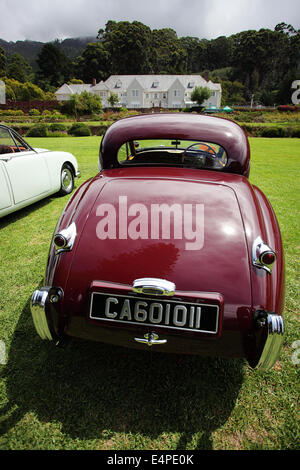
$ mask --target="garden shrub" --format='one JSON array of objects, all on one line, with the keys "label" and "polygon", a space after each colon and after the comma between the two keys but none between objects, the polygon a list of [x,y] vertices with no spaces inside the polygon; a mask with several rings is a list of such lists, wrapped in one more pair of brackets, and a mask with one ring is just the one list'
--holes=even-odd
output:
[{"label": "garden shrub", "polygon": [[29,114],[31,116],[40,116],[40,111],[38,109],[32,108],[34,109],[30,109]]},{"label": "garden shrub", "polygon": [[291,137],[298,138],[300,138],[300,127],[294,127],[296,128],[292,128],[290,133]]},{"label": "garden shrub", "polygon": [[52,132],[62,132],[67,131],[67,126],[65,124],[61,123],[53,123],[49,125],[49,131]]},{"label": "garden shrub", "polygon": [[47,137],[48,135],[48,126],[45,124],[39,124],[32,126],[26,134],[27,137]]},{"label": "garden shrub", "polygon": [[68,137],[67,133],[63,132],[56,131],[54,132],[50,132],[52,133],[48,134],[48,137]]},{"label": "garden shrub", "polygon": [[15,109],[8,109],[6,110],[2,110],[1,114],[5,116],[24,116],[25,113],[21,110]]},{"label": "garden shrub", "polygon": [[280,105],[277,109],[279,110],[277,111],[284,112],[297,112],[297,110],[298,110],[296,106],[288,105]]},{"label": "garden shrub", "polygon": [[268,127],[262,128],[261,132],[261,136],[264,137],[286,137],[288,136],[288,132],[286,128],[281,127],[277,126]]},{"label": "garden shrub", "polygon": [[75,136],[91,136],[92,134],[90,129],[86,124],[82,123],[74,123],[70,128],[68,131],[68,134]]}]

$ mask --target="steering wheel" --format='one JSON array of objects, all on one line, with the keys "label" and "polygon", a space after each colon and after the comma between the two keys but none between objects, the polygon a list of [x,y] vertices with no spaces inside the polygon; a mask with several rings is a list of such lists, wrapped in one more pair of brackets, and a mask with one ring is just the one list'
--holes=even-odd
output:
[{"label": "steering wheel", "polygon": [[[187,155],[189,151],[193,151],[198,153],[198,150],[200,156],[204,157],[204,164],[205,166],[206,157],[216,158],[217,156],[215,149],[213,149],[213,147],[206,143],[194,143],[185,149],[182,155],[182,164],[184,161],[184,159]],[[194,157],[197,157],[197,154],[195,153]]]}]

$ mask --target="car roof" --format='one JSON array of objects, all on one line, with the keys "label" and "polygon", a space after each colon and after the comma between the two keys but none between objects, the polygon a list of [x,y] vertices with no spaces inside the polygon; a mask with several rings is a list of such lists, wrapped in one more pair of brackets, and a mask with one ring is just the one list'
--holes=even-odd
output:
[{"label": "car roof", "polygon": [[236,123],[227,119],[207,115],[187,113],[179,113],[156,113],[139,115],[121,119],[112,124],[107,130],[102,140],[100,150],[100,164],[103,169],[116,168],[121,166],[117,157],[118,151],[122,144],[128,141],[143,139],[177,139],[205,141],[221,145],[226,151],[228,157],[228,161],[225,171],[241,174],[245,176],[249,176],[250,156],[250,152],[248,139],[243,129]]}]

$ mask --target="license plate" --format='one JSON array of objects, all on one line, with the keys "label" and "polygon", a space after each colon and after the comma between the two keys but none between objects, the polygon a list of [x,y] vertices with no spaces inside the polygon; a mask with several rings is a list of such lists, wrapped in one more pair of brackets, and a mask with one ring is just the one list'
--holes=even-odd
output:
[{"label": "license plate", "polygon": [[155,326],[214,334],[218,333],[219,311],[219,305],[184,302],[173,300],[164,300],[142,297],[131,297],[124,295],[117,295],[105,293],[93,292],[91,297],[90,316],[90,320],[97,320],[130,324]]}]

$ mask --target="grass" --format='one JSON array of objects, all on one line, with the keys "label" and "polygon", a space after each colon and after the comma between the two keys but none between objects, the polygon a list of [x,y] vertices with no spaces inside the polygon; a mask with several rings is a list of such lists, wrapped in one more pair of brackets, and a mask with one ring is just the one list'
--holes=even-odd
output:
[{"label": "grass", "polygon": [[[29,298],[42,280],[46,266],[49,243],[58,218],[68,198],[51,197],[0,220],[0,338],[6,345],[6,364],[0,365],[0,449],[107,449],[111,450],[132,449],[168,450],[197,449],[299,449],[298,397],[299,393],[299,367],[292,362],[293,342],[299,339],[299,252],[300,248],[299,205],[299,139],[251,139],[252,161],[250,180],[264,191],[270,200],[280,223],[285,250],[287,271],[285,315],[287,331],[281,356],[274,369],[266,374],[253,371],[243,361],[157,354],[148,351],[138,352],[96,343],[73,340],[62,348],[41,340],[34,331],[29,309]],[[99,137],[65,138],[29,139],[32,146],[70,151],[78,158],[83,181],[98,172]]]}]

